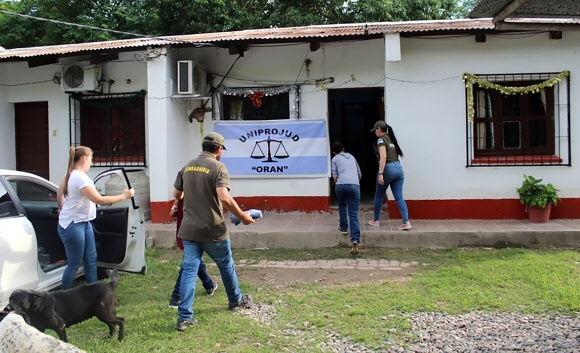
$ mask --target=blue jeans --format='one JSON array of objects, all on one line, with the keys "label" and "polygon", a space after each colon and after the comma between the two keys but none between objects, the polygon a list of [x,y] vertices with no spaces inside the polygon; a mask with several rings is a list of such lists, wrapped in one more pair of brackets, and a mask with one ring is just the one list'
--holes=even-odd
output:
[{"label": "blue jeans", "polygon": [[61,285],[62,289],[67,289],[72,288],[76,275],[84,258],[84,268],[85,278],[87,283],[93,283],[97,281],[97,255],[94,232],[90,222],[81,222],[77,223],[71,222],[66,229],[62,228],[59,223],[57,229],[64,246],[67,258],[67,266],[64,271]]},{"label": "blue jeans", "polygon": [[353,184],[337,184],[335,187],[339,209],[339,227],[344,230],[349,229],[349,225],[347,222],[347,210],[348,212],[348,221],[350,224],[350,235],[351,243],[360,243],[360,230],[358,216],[360,200],[360,189],[359,185]]},{"label": "blue jeans", "polygon": [[390,186],[394,197],[402,217],[403,224],[404,223],[409,221],[407,205],[403,197],[404,171],[399,161],[387,163],[383,172],[383,178],[384,182],[382,186],[378,182],[378,175],[377,173],[376,186],[374,200],[374,220],[377,221],[379,220],[382,207],[383,196],[384,196],[388,187]]},{"label": "blue jeans", "polygon": [[[197,276],[202,282],[204,289],[211,289],[214,287],[214,283],[211,277],[207,272],[206,266],[203,260],[201,260],[197,274]],[[181,266],[176,280],[176,281],[171,297],[175,301],[180,301],[180,287],[183,268]]]},{"label": "blue jeans", "polygon": [[230,239],[215,243],[211,242],[199,242],[183,239],[184,253],[182,261],[182,274],[180,286],[180,303],[178,307],[178,321],[192,320],[194,312],[192,307],[194,302],[196,282],[196,278],[202,257],[204,251],[214,260],[220,272],[222,280],[228,299],[229,304],[234,304],[239,302],[242,298],[242,294],[239,287],[230,245]]}]

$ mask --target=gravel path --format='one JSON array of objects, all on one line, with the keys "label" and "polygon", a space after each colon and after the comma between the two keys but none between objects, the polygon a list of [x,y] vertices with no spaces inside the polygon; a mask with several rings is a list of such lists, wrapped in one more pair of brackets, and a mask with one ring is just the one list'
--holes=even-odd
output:
[{"label": "gravel path", "polygon": [[512,313],[491,313],[476,312],[460,315],[450,315],[442,313],[422,313],[411,316],[412,331],[418,335],[418,342],[409,342],[413,344],[406,348],[393,346],[390,352],[419,352],[423,353],[440,352],[487,352],[491,353],[500,352],[540,352],[544,353],[559,352],[580,352],[580,318],[576,316],[553,317]]},{"label": "gravel path", "polygon": [[[320,352],[345,353],[367,353],[371,352],[398,353],[512,353],[520,352],[547,353],[580,353],[580,316],[546,316],[511,313],[494,313],[475,312],[459,315],[451,315],[443,313],[420,313],[406,316],[410,319],[411,329],[405,342],[391,343],[383,350],[378,351],[355,343],[335,332],[326,332],[326,342],[316,342],[311,333],[316,327],[308,322],[291,325],[269,336],[273,338],[280,335],[292,338],[296,344],[284,350],[290,352],[314,351],[316,346]],[[256,302],[251,307],[239,311],[240,315],[252,317],[261,323],[269,327],[276,317],[275,306]],[[261,344],[256,342],[257,347]]]}]

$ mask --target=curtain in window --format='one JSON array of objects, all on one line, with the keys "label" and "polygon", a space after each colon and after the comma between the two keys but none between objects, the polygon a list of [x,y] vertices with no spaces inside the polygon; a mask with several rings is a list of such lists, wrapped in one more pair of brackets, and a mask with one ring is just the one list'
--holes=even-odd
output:
[{"label": "curtain in window", "polygon": [[243,108],[243,101],[241,100],[231,101],[230,116],[230,120],[243,120],[243,116],[242,112]]},{"label": "curtain in window", "polygon": [[[477,149],[480,150],[490,149],[494,148],[494,128],[493,124],[490,120],[489,122],[478,122],[476,126],[477,130]],[[493,116],[492,102],[491,93],[483,91],[478,91],[477,96],[478,100],[477,115],[480,118],[486,118],[491,119]]]}]

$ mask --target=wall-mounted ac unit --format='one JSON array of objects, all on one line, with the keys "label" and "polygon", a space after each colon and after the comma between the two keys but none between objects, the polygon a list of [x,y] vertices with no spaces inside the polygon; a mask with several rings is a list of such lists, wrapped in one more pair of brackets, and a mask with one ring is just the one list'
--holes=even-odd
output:
[{"label": "wall-mounted ac unit", "polygon": [[82,63],[68,63],[63,66],[61,81],[61,90],[69,92],[94,91],[99,89],[100,67],[95,65],[90,65]]},{"label": "wall-mounted ac unit", "polygon": [[205,96],[206,92],[206,72],[203,67],[203,66],[191,60],[183,60],[177,62],[177,93],[180,95]]}]

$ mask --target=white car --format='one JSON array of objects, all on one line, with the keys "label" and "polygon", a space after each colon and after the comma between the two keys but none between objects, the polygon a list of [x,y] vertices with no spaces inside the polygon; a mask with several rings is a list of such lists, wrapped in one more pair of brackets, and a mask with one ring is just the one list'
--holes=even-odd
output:
[{"label": "white car", "polygon": [[[65,250],[57,231],[58,216],[57,193],[57,186],[45,179],[29,173],[0,169],[0,309],[5,306],[12,291],[16,289],[51,290],[60,286],[63,272],[67,263]],[[97,207],[97,218],[92,222],[95,234],[100,278],[105,277],[107,269],[117,266],[120,271],[145,274],[147,269],[145,258],[145,229],[143,214],[133,199],[115,204]],[[95,179],[95,185],[100,193],[107,194],[107,186],[116,193],[124,187],[130,188],[130,182],[124,170],[119,168],[100,173]],[[77,276],[83,276],[82,265]]]}]

